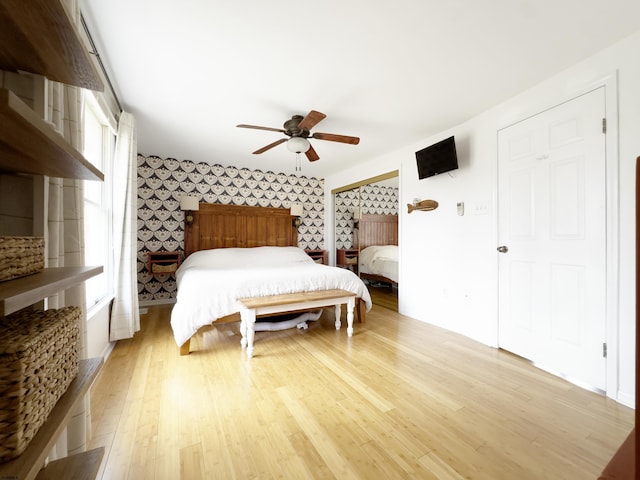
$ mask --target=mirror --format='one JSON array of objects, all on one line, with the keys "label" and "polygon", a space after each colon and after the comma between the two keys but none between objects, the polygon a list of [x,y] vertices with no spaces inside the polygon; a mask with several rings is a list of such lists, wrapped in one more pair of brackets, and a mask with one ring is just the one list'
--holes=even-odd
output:
[{"label": "mirror", "polygon": [[359,274],[368,287],[374,304],[397,311],[398,285],[397,271],[398,267],[398,232],[399,184],[398,171],[394,171],[333,190],[335,210],[335,227],[336,265],[344,268],[348,268]]}]

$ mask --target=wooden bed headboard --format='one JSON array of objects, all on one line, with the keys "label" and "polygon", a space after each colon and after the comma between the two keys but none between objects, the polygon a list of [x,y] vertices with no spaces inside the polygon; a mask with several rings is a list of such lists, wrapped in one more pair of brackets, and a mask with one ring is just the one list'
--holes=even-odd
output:
[{"label": "wooden bed headboard", "polygon": [[362,214],[359,223],[359,247],[361,250],[368,246],[381,245],[398,245],[398,215]]},{"label": "wooden bed headboard", "polygon": [[239,247],[278,246],[297,246],[298,231],[292,222],[293,218],[290,213],[290,209],[278,208],[199,203],[199,211],[193,211],[194,220],[191,225],[185,225],[184,243],[185,247],[185,257],[196,251],[215,248]]}]

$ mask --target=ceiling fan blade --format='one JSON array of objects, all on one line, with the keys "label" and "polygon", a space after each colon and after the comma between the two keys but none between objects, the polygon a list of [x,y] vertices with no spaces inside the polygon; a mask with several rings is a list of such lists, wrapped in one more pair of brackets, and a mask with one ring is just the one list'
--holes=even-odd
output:
[{"label": "ceiling fan blade", "polygon": [[309,131],[317,124],[327,116],[319,111],[311,110],[303,120],[302,119],[298,125],[298,128],[303,129]]},{"label": "ceiling fan blade", "polygon": [[260,154],[278,145],[287,141],[288,139],[286,138],[282,138],[272,143],[253,152],[253,154]]},{"label": "ceiling fan blade", "polygon": [[334,134],[326,133],[321,133],[317,132],[312,135],[312,138],[316,139],[325,140],[355,145],[359,144],[360,138],[356,137]]},{"label": "ceiling fan blade", "polygon": [[236,127],[242,128],[246,128],[262,130],[273,131],[283,133],[285,133],[285,130],[276,128],[259,126],[243,124],[240,124]]},{"label": "ceiling fan blade", "polygon": [[309,150],[306,152],[305,153],[309,161],[314,161],[319,160],[319,156],[318,155],[312,146],[310,146]]}]

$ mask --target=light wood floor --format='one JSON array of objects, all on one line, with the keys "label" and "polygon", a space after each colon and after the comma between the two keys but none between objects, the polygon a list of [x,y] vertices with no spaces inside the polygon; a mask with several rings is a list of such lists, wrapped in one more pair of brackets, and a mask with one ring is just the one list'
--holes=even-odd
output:
[{"label": "light wood floor", "polygon": [[387,308],[396,312],[398,311],[398,287],[394,288],[389,284],[369,284],[367,287],[373,303],[378,306]]},{"label": "light wood floor", "polygon": [[196,336],[189,356],[180,357],[169,327],[169,307],[155,307],[142,317],[142,330],[131,340],[119,341],[92,390],[93,439],[91,447],[106,446],[100,479],[356,479],[595,479],[632,428],[633,411],[606,398],[567,383],[529,365],[523,359],[375,306],[364,325],[356,324],[355,335],[349,340],[344,329],[336,333],[331,315],[326,314],[306,331],[256,332],[255,357],[249,361],[239,345],[238,324],[224,324]]}]

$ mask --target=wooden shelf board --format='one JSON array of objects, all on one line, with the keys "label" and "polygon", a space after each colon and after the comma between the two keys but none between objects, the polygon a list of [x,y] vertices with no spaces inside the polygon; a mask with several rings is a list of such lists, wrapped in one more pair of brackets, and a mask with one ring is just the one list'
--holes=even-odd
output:
[{"label": "wooden shelf board", "polygon": [[92,61],[64,7],[59,0],[9,0],[0,2],[0,69],[15,71],[23,71],[43,75],[52,80],[93,90],[104,91],[104,86]]},{"label": "wooden shelf board", "polygon": [[105,450],[104,446],[84,452],[56,460],[50,463],[38,473],[36,480],[58,480],[64,478],[78,480],[94,480],[98,473]]},{"label": "wooden shelf board", "polygon": [[70,385],[68,389],[58,401],[45,422],[31,441],[25,451],[18,457],[8,462],[0,464],[0,478],[27,480],[35,479],[51,449],[66,426],[79,402],[83,399],[101,369],[103,362],[102,358],[92,358],[94,359],[81,360],[79,364],[79,373]]},{"label": "wooden shelf board", "polygon": [[104,175],[85,158],[47,123],[12,92],[3,88],[0,92],[0,171],[4,171],[44,175],[54,177],[104,181]]},{"label": "wooden shelf board", "polygon": [[64,290],[103,272],[103,266],[91,267],[64,267],[46,268],[40,272],[34,274],[0,283],[0,316],[5,316],[35,303],[47,297]]}]

